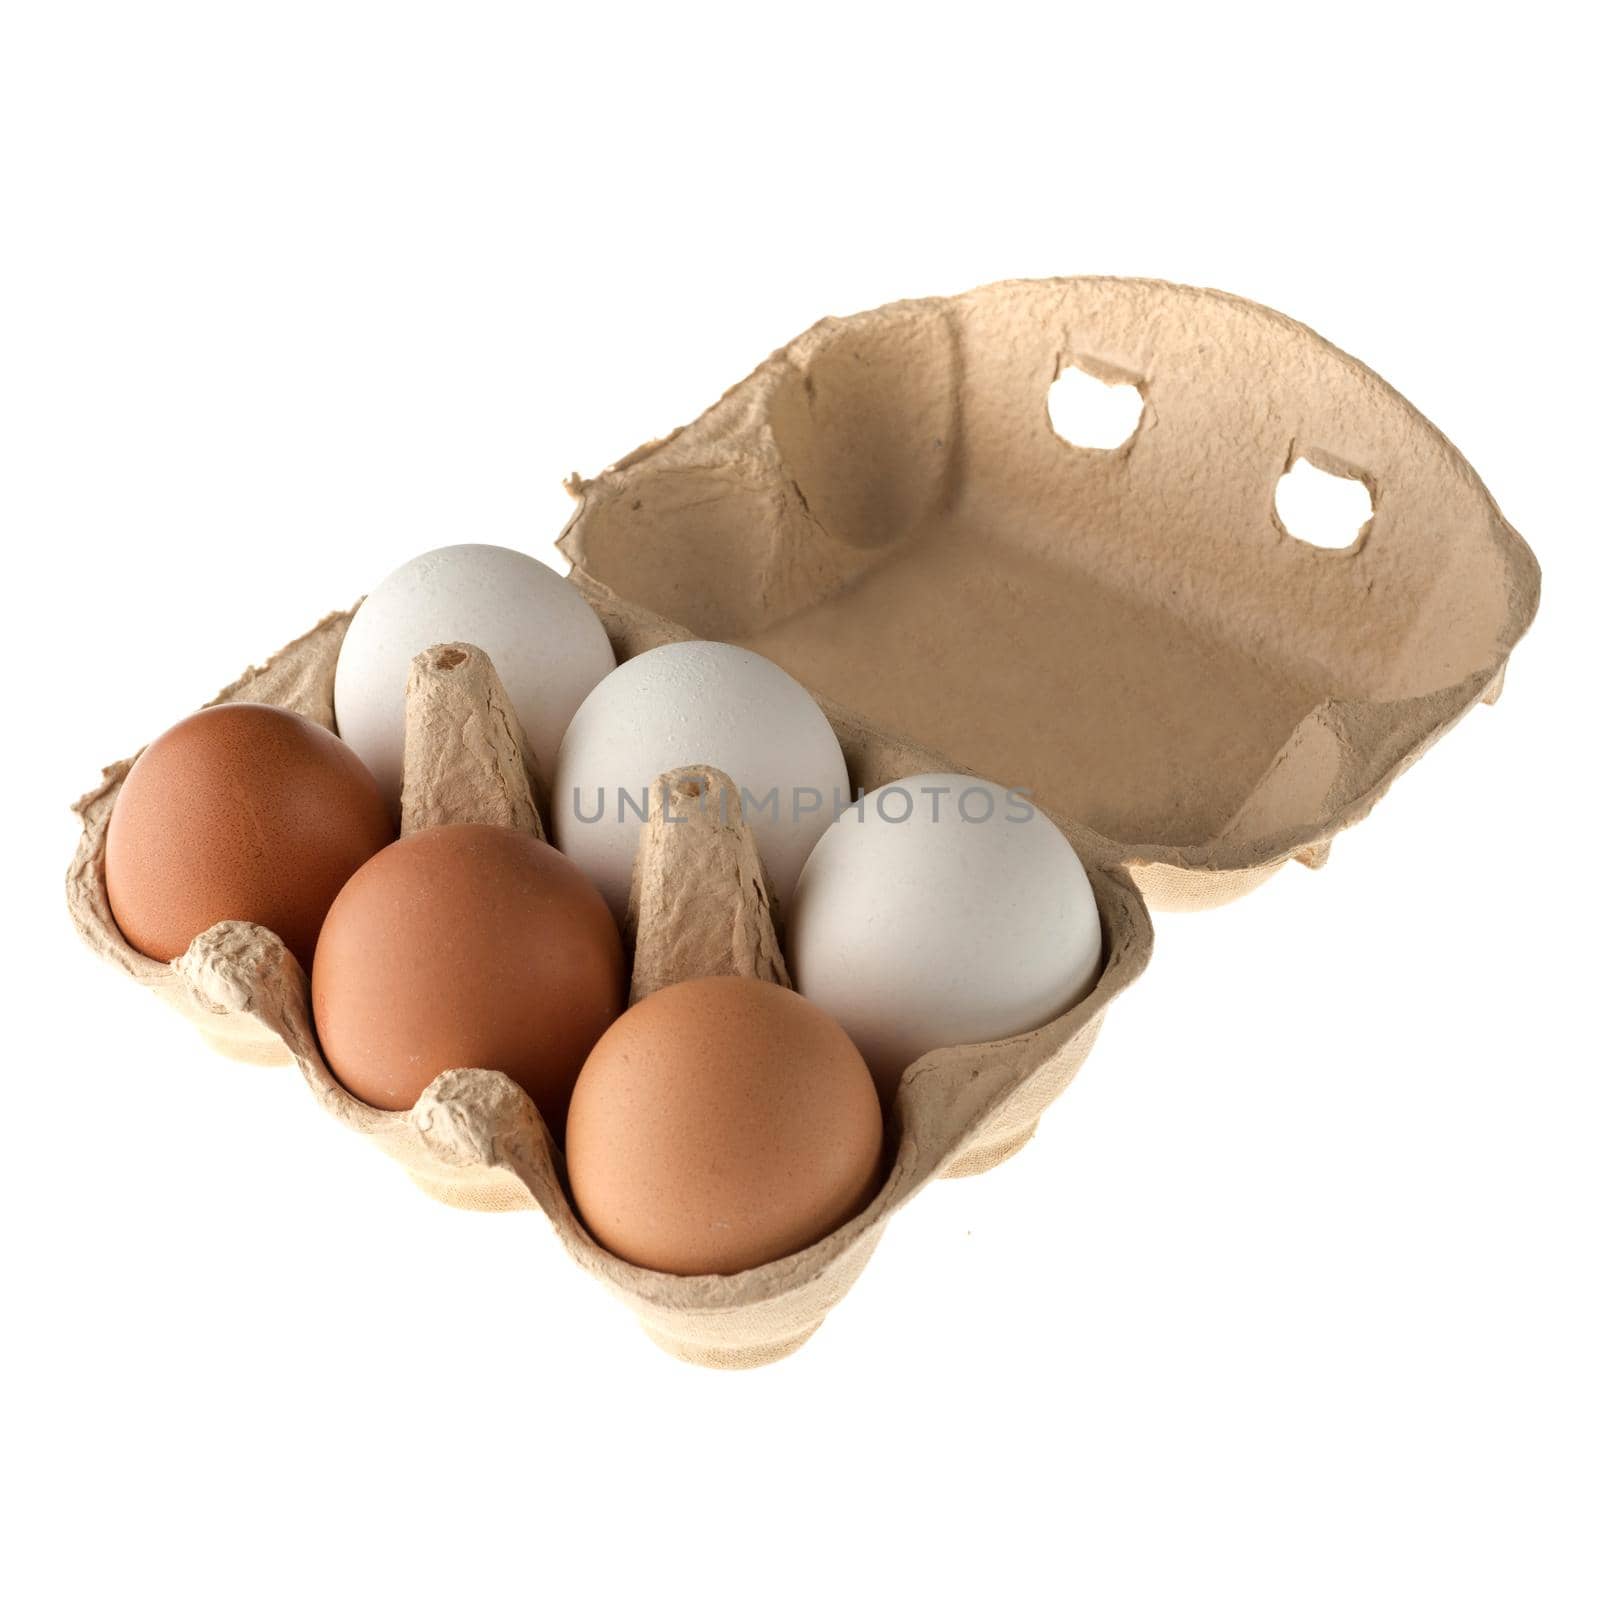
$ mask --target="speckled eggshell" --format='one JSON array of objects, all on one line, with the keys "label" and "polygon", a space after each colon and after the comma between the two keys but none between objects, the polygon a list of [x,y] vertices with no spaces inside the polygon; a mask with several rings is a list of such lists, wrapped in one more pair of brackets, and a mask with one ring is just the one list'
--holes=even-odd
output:
[{"label": "speckled eggshell", "polygon": [[892,1097],[905,1068],[928,1050],[1010,1037],[1038,1027],[1065,1012],[1091,989],[1102,964],[1102,932],[1093,890],[1072,845],[1052,820],[1016,792],[959,773],[913,775],[871,793],[828,828],[805,867],[789,914],[787,955],[796,988],[841,1021],[869,1063],[887,1100]]},{"label": "speckled eggshell", "polygon": [[413,658],[433,645],[463,642],[481,648],[491,659],[545,776],[553,770],[561,739],[576,708],[616,663],[606,632],[575,587],[551,568],[521,552],[494,545],[464,544],[427,551],[390,574],[364,600],[349,625],[336,666],[334,696],[338,732],[368,764],[392,806],[398,804],[404,761],[406,683]]},{"label": "speckled eggshell", "polygon": [[778,1259],[816,1242],[862,1210],[878,1187],[883,1143],[883,1118],[870,1073],[842,1028],[816,1006],[778,985],[741,976],[686,981],[657,991],[625,1012],[597,1044],[578,1081],[568,1125],[567,1164],[576,1206],[593,1237],[616,1255],[639,1266],[675,1274],[730,1274]]},{"label": "speckled eggshell", "polygon": [[666,771],[702,763],[726,773],[740,789],[743,808],[780,905],[787,900],[810,851],[835,814],[835,801],[851,799],[843,755],[828,720],[806,690],[777,665],[746,649],[716,642],[686,641],[653,648],[629,660],[598,685],[574,715],[562,743],[551,790],[554,841],[595,880],[619,918],[625,913],[633,864],[651,785]]},{"label": "speckled eggshell", "polygon": [[328,730],[286,709],[248,703],[228,703],[203,710],[173,726],[143,752],[125,777],[108,826],[105,861],[106,887],[113,915],[129,945],[155,959],[168,962],[182,955],[195,937],[222,920],[244,920],[275,932],[308,970],[324,915],[351,874],[395,837],[390,812],[371,774],[353,752]]},{"label": "speckled eggshell", "polygon": [[350,880],[327,915],[312,974],[313,1011],[323,1052],[335,1076],[354,1096],[380,1109],[407,1110],[441,1071],[475,1068],[500,1070],[528,1091],[557,1140],[562,1137],[571,1090],[588,1053],[624,1003],[625,963],[619,931],[601,897],[575,866],[531,834],[477,823],[426,828],[387,847]]}]

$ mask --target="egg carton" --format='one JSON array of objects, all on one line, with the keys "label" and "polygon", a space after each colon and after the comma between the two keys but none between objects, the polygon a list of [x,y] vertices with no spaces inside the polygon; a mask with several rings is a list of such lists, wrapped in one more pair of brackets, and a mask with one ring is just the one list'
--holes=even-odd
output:
[{"label": "egg carton", "polygon": [[[634,1267],[596,1244],[571,1205],[560,1153],[527,1092],[500,1072],[445,1071],[405,1113],[376,1110],[348,1094],[323,1059],[313,1026],[307,975],[276,935],[250,923],[225,921],[202,934],[171,964],[151,960],[128,946],[109,911],[104,874],[106,825],[131,759],[108,768],[101,786],[78,803],[84,831],[69,877],[69,901],[79,929],[92,947],[177,1008],[224,1054],[261,1064],[295,1064],[321,1107],[395,1158],[422,1189],[454,1207],[493,1211],[542,1209],[571,1256],[629,1305],[655,1343],[682,1359],[713,1367],[747,1367],[775,1360],[801,1345],[855,1280],[893,1215],[933,1178],[977,1173],[1005,1158],[1030,1137],[1040,1114],[1073,1077],[1097,1034],[1106,1006],[1142,971],[1151,950],[1151,925],[1128,874],[1090,854],[1083,860],[1101,912],[1106,958],[1098,983],[1082,1002],[1043,1028],[999,1043],[932,1052],[909,1069],[891,1114],[892,1159],[882,1188],[865,1211],[816,1245],[774,1263],[729,1276],[676,1276]],[[653,785],[629,909],[632,1002],[673,981],[731,973],[788,984],[769,888],[733,781],[709,767],[667,772]],[[471,644],[446,643],[418,656],[409,681],[401,833],[444,822],[484,822],[542,832],[539,773],[490,661]],[[280,705],[332,729],[332,687],[338,648],[353,611],[330,617],[217,697]],[[928,754],[844,719],[836,722],[854,782],[871,787],[929,769]]]},{"label": "egg carton", "polygon": [[[1288,318],[1220,293],[1129,279],[1066,279],[1006,284],[822,322],[768,360],[693,424],[570,486],[580,502],[560,542],[620,659],[680,638],[719,638],[768,654],[810,688],[839,736],[853,783],[870,789],[925,771],[961,770],[1023,788],[1068,834],[1086,867],[1102,920],[1106,963],[1091,994],[1052,1024],[1010,1040],[931,1052],[908,1069],[891,1113],[889,1174],[872,1205],[817,1246],[733,1277],[675,1277],[631,1267],[597,1246],[569,1204],[558,1154],[528,1096],[495,1072],[445,1072],[407,1113],[378,1112],[347,1096],[319,1056],[304,972],[273,935],[244,923],[219,924],[169,966],[131,951],[111,919],[104,886],[105,826],[129,760],[78,804],[85,830],[68,880],[72,913],[89,944],[187,1015],[224,1052],[252,1061],[294,1060],[323,1108],[388,1150],[430,1194],[460,1207],[544,1210],[570,1254],[618,1295],[665,1350],[708,1367],[757,1366],[802,1345],[861,1271],[892,1215],[932,1179],[978,1173],[1019,1149],[1087,1056],[1108,1005],[1144,968],[1152,946],[1147,904],[1188,910],[1235,899],[1293,859],[1320,867],[1335,834],[1365,816],[1393,779],[1475,703],[1497,697],[1509,653],[1537,609],[1538,566],[1473,472],[1437,430],[1369,370]],[[646,824],[632,910],[636,985],[729,970],[785,981],[771,903],[735,802],[727,826]],[[409,818],[538,824],[510,807],[528,767],[509,718],[457,687],[489,666],[466,646],[444,645],[420,658],[408,703]],[[332,616],[218,697],[281,704],[332,728],[332,672],[350,612]],[[1342,550],[1297,541],[1274,510],[1277,480],[1300,459],[1367,485],[1373,513]],[[1131,437],[1112,450],[1075,446],[1051,426],[1051,385],[1072,369],[1137,390],[1143,409]],[[644,891],[694,880],[692,896]],[[660,794],[686,798],[680,773]]]}]

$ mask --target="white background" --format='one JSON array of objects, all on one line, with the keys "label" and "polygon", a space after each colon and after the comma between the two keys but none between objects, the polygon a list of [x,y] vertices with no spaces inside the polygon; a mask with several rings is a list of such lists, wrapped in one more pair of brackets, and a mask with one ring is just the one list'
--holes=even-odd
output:
[{"label": "white background", "polygon": [[[1417,8],[950,9],[418,7],[8,6],[0,46],[0,479],[12,729],[5,743],[4,1476],[0,1582],[11,1594],[1046,1593],[1098,1596],[1591,1595],[1596,1592],[1597,1099],[1593,1027],[1594,421],[1589,89],[1555,7]],[[1143,274],[1228,288],[1290,312],[1374,366],[1455,439],[1544,563],[1546,600],[1496,709],[1473,712],[1313,874],[1294,867],[1231,909],[1158,921],[1156,958],[1031,1148],[986,1178],[936,1186],[898,1219],[858,1288],[794,1360],[742,1376],[677,1366],[562,1256],[540,1217],[452,1214],[317,1110],[294,1074],[231,1065],[75,941],[61,901],[74,795],[241,670],[423,548],[482,539],[546,554],[568,511],[562,483],[683,422],[816,317],[995,279],[1086,272]]]}]

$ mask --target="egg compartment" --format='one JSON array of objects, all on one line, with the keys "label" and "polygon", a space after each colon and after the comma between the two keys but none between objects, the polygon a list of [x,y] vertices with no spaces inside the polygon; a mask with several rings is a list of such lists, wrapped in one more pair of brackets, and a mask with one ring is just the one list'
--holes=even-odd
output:
[{"label": "egg compartment", "polygon": [[[1126,862],[1156,908],[1216,905],[1253,888],[1291,857],[1319,867],[1335,834],[1363,817],[1399,773],[1475,703],[1497,696],[1508,655],[1537,609],[1539,568],[1472,470],[1435,428],[1369,370],[1289,318],[1225,294],[1150,281],[1083,278],[1004,283],[822,322],[776,353],[691,424],[572,489],[580,502],[560,542],[579,584],[601,611],[653,638],[659,623],[764,653],[805,684],[830,711],[937,752],[929,761],[1028,789],[1047,812],[1099,837],[1102,857]],[[1292,468],[1371,503],[1327,548],[1296,536],[1279,483]],[[1065,408],[1079,390],[1128,415],[1121,443]]]},{"label": "egg compartment", "polygon": [[[678,1277],[633,1267],[596,1245],[573,1210],[564,1185],[561,1157],[529,1096],[502,1073],[478,1070],[443,1072],[408,1112],[382,1112],[355,1099],[335,1080],[316,1043],[306,975],[275,934],[246,922],[219,923],[170,965],[150,960],[128,947],[109,911],[104,878],[105,828],[130,761],[116,763],[78,806],[84,829],[67,883],[71,914],[90,945],[190,1018],[225,1055],[265,1063],[294,1061],[322,1108],[397,1159],[420,1187],[446,1203],[479,1210],[542,1209],[571,1256],[629,1306],[656,1344],[684,1360],[734,1369],[773,1361],[801,1345],[857,1278],[893,1214],[933,1178],[982,1171],[1026,1142],[1043,1110],[1070,1082],[1097,1035],[1106,1007],[1143,969],[1151,949],[1150,920],[1128,874],[1070,828],[1095,892],[1107,954],[1097,985],[1077,1006],[1038,1030],[996,1043],[931,1052],[908,1069],[890,1118],[890,1162],[883,1186],[865,1211],[808,1250],[733,1276]],[[730,971],[787,983],[770,897],[733,782],[715,770],[686,768],[656,784],[641,845],[629,918],[633,954],[631,1000],[683,978]],[[491,663],[470,645],[444,644],[417,658],[409,687],[402,831],[449,821],[483,821],[540,831],[539,775]],[[277,704],[333,727],[332,677],[349,612],[332,616],[216,698]],[[854,783],[870,788],[932,768],[931,755],[840,713],[833,718]],[[600,614],[624,655],[677,636],[669,624],[614,608]]]}]

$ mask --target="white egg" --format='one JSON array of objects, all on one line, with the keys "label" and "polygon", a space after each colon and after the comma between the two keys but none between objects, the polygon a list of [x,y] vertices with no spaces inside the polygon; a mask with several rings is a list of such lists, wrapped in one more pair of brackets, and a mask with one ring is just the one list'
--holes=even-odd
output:
[{"label": "white egg", "polygon": [[638,837],[652,786],[665,771],[702,764],[724,771],[739,789],[741,805],[780,903],[787,901],[809,852],[851,794],[841,748],[825,716],[805,689],[774,663],[741,647],[694,640],[658,647],[627,661],[596,687],[574,715],[561,747],[551,796],[555,844],[589,874],[620,918],[625,912]]},{"label": "white egg", "polygon": [[336,669],[334,696],[337,731],[372,771],[392,803],[398,801],[403,767],[405,686],[413,657],[434,644],[464,642],[482,648],[493,662],[547,780],[552,773],[562,737],[581,701],[616,664],[605,630],[575,587],[548,566],[518,551],[492,545],[464,544],[437,549],[415,558],[386,577],[360,606],[344,639]]},{"label": "white egg", "polygon": [[874,791],[826,830],[801,874],[788,922],[788,961],[796,988],[840,1021],[868,1061],[885,1095],[891,1097],[905,1068],[930,1049],[1006,1038],[1036,1028],[1065,1012],[1092,988],[1101,965],[1101,928],[1092,889],[1078,855],[1058,827],[1019,792],[956,773],[917,775]]}]

